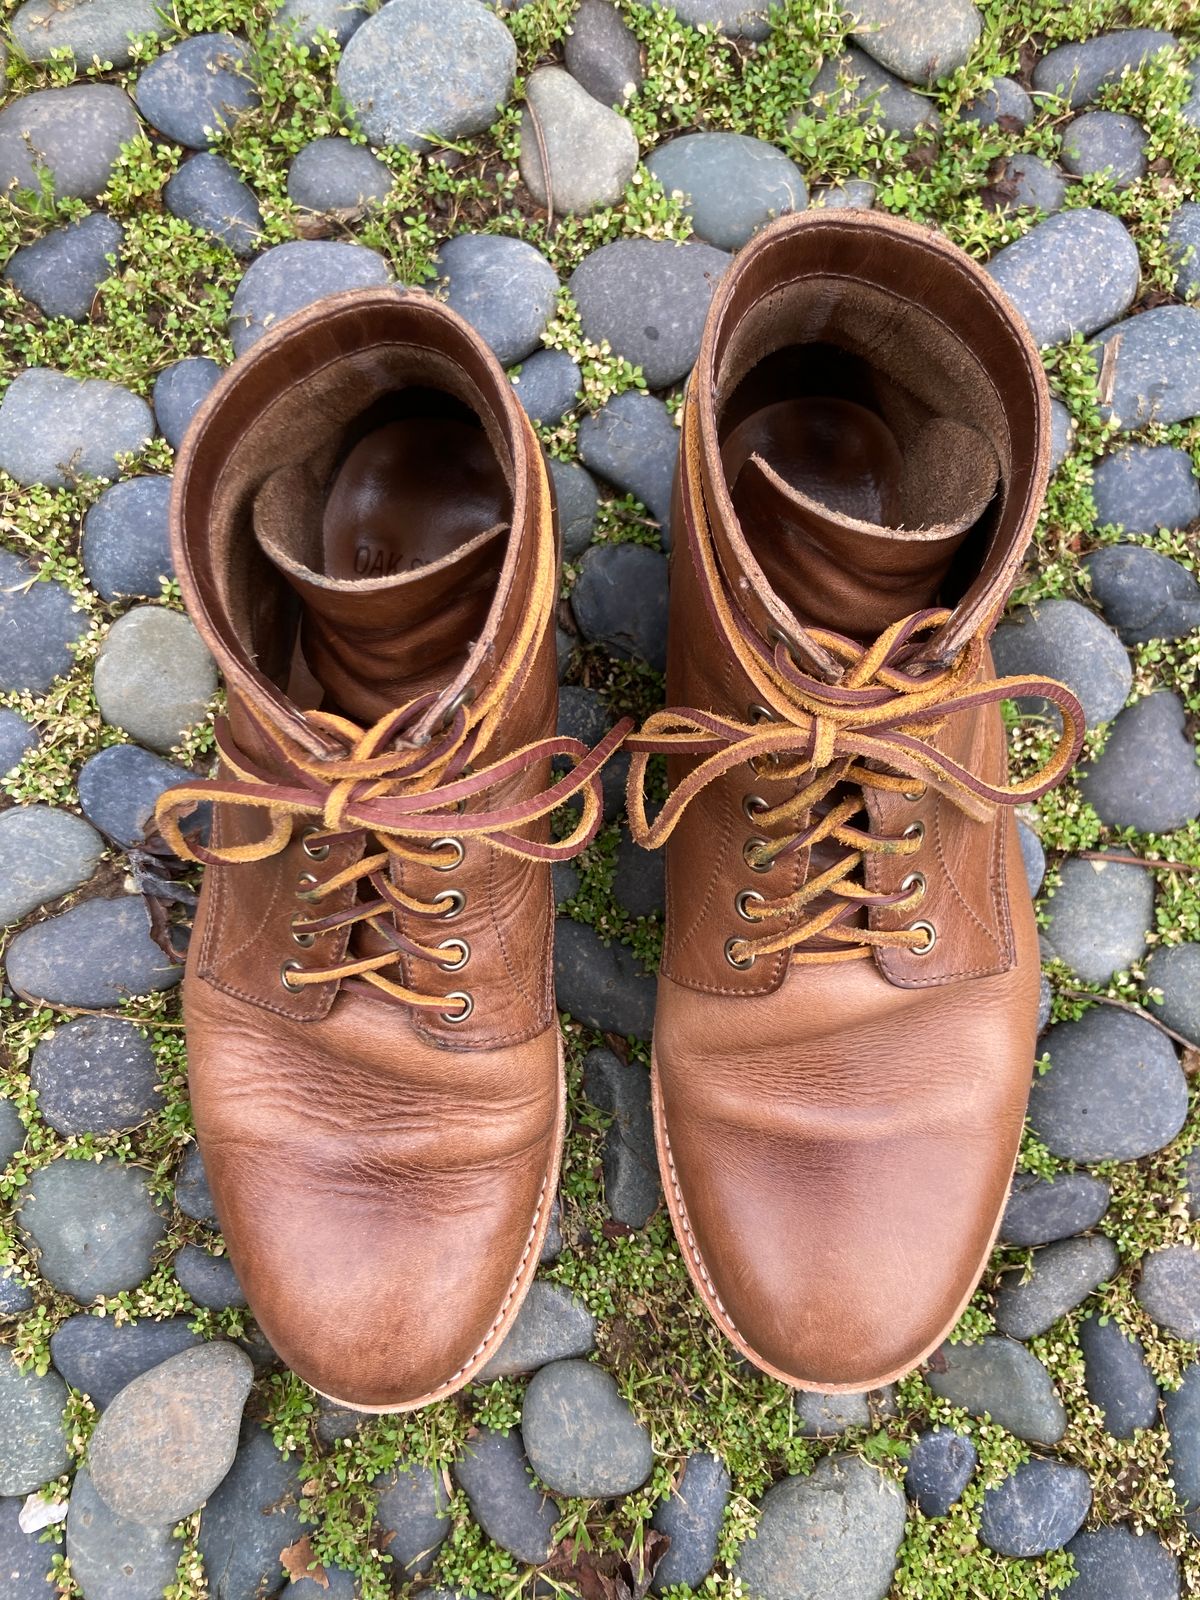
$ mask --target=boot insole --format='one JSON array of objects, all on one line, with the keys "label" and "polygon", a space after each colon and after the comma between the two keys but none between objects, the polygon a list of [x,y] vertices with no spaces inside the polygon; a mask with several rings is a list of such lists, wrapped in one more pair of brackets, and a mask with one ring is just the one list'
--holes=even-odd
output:
[{"label": "boot insole", "polygon": [[453,418],[410,417],[379,427],[355,444],[336,473],[324,508],[322,536],[324,576],[341,580],[367,580],[393,577],[441,561],[482,534],[509,521],[510,492],[489,440],[481,428]]}]

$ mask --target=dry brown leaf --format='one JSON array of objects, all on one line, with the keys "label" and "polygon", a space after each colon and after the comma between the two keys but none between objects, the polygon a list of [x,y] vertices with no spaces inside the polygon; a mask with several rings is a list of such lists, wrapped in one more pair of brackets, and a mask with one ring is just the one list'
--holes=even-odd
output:
[{"label": "dry brown leaf", "polygon": [[280,1551],[280,1561],[293,1582],[301,1578],[309,1578],[324,1589],[328,1589],[329,1581],[324,1568],[314,1556],[312,1549],[311,1536],[306,1534],[290,1546]]}]

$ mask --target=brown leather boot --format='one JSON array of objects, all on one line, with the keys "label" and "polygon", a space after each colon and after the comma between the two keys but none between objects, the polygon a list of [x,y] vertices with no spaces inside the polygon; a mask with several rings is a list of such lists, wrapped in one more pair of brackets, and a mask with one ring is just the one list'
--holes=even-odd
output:
[{"label": "brown leather boot", "polygon": [[[751,1361],[794,1386],[826,1390],[873,1388],[915,1366],[956,1322],[988,1258],[1014,1164],[1033,1063],[1040,963],[1011,807],[1042,792],[1070,766],[1083,734],[1080,709],[1062,686],[1031,680],[993,681],[987,640],[1012,585],[1042,501],[1049,446],[1047,392],[1038,353],[1014,312],[979,267],[938,236],[884,216],[816,212],[775,223],[740,254],[716,293],[686,399],[672,571],[668,703],[631,743],[630,807],[635,837],[649,847],[668,841],[667,920],[655,1032],[654,1103],[665,1193],[695,1287],[723,1332]],[[1060,707],[1065,731],[1045,772],[1010,789],[999,701],[1037,693]],[[667,753],[671,796],[651,827],[641,795],[649,753]]]},{"label": "brown leather boot", "polygon": [[[599,766],[624,729],[593,751],[554,735],[558,700],[553,626],[559,561],[551,493],[539,447],[502,369],[464,321],[424,294],[387,289],[334,296],[282,324],[230,370],[194,421],[177,466],[173,506],[174,554],[188,608],[225,674],[230,712],[219,728],[219,776],[165,796],[159,823],[176,850],[208,862],[183,985],[191,1094],[198,1134],[225,1240],[254,1314],[281,1357],[320,1391],[362,1410],[405,1410],[446,1395],[469,1380],[503,1338],[534,1275],[554,1193],[564,1124],[561,1050],[553,999],[551,863],[578,850],[600,821]],[[188,848],[178,820],[200,801],[215,802],[211,844]],[[572,837],[552,845],[547,814],[573,791],[584,800]],[[574,772],[553,787],[550,761],[569,756]]]}]

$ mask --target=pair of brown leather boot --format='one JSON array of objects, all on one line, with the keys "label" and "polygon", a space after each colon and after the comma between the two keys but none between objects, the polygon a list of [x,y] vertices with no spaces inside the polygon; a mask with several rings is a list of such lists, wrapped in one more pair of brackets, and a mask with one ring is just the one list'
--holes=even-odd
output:
[{"label": "pair of brown leather boot", "polygon": [[[814,213],[776,223],[741,253],[717,291],[685,405],[676,503],[667,709],[631,737],[630,819],[638,842],[668,847],[668,911],[655,1034],[654,1107],[666,1196],[690,1273],[720,1329],[752,1361],[790,1383],[824,1390],[873,1387],[920,1362],[959,1315],[987,1258],[1014,1163],[1034,1053],[1039,961],[1011,808],[1060,776],[1078,751],[1082,717],[1067,691],[1039,680],[992,681],[987,639],[1013,582],[1043,496],[1049,446],[1047,395],[1037,350],[986,274],[936,236],[878,216]],[[222,1229],[252,1309],[281,1357],[324,1394],[364,1410],[408,1410],[469,1382],[504,1339],[536,1269],[555,1190],[563,1133],[562,1053],[553,1000],[551,863],[580,850],[600,824],[600,766],[630,730],[622,724],[595,751],[555,734],[558,554],[552,494],[537,441],[502,370],[465,323],[423,293],[379,290],[335,296],[288,320],[231,369],[194,422],[175,475],[174,549],[188,607],[222,667],[230,696],[218,777],[165,796],[159,821],[178,851],[208,862],[184,991],[195,1121]],[[1061,708],[1063,731],[1048,771],[1008,788],[999,699],[1037,693]],[[667,754],[671,797],[651,825],[640,797],[647,759]],[[216,801],[208,846],[184,840],[178,821],[201,800]],[[550,810],[574,796],[583,806],[569,836],[552,839]]]}]

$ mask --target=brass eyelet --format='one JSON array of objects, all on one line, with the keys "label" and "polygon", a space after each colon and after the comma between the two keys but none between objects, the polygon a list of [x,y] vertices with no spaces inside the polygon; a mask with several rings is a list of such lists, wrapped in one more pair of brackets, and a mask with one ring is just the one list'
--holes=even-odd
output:
[{"label": "brass eyelet", "polygon": [[327,843],[316,845],[311,843],[312,839],[323,831],[315,825],[308,825],[301,832],[301,845],[305,855],[310,859],[316,861],[324,861],[330,853],[331,845]]},{"label": "brass eyelet", "polygon": [[304,986],[289,981],[288,972],[304,971],[303,964],[295,960],[287,960],[282,963],[280,970],[280,983],[288,991],[292,993],[299,993]]},{"label": "brass eyelet", "polygon": [[464,968],[470,959],[471,951],[470,944],[465,940],[458,937],[441,942],[436,948],[440,950],[449,950],[454,949],[460,952],[459,957],[454,960],[441,960],[438,964],[444,971],[455,972]]},{"label": "brass eyelet", "polygon": [[744,920],[751,922],[759,920],[751,916],[747,908],[751,903],[765,903],[765,897],[760,893],[751,889],[746,889],[739,892],[735,898],[735,907],[738,915]]},{"label": "brass eyelet", "polygon": [[319,880],[314,874],[305,872],[299,876],[296,892],[296,897],[303,900],[310,901],[316,899],[315,892],[319,885]]},{"label": "brass eyelet", "polygon": [[776,720],[775,714],[769,707],[757,702],[749,704],[748,713],[751,720],[756,723],[767,722],[772,722]]},{"label": "brass eyelet", "polygon": [[465,891],[450,889],[439,894],[434,902],[435,907],[447,902],[447,909],[438,913],[441,920],[451,920],[459,916],[466,906],[467,898]]},{"label": "brass eyelet", "polygon": [[906,827],[903,831],[903,836],[905,839],[912,838],[916,839],[919,845],[924,839],[925,835],[925,824],[919,820]]},{"label": "brass eyelet", "polygon": [[753,822],[757,816],[770,808],[770,802],[760,795],[751,793],[744,796],[742,800],[742,811],[749,821]]},{"label": "brass eyelet", "polygon": [[448,1024],[462,1024],[472,1015],[474,1008],[474,1002],[472,996],[468,993],[459,991],[450,993],[445,996],[446,1001],[457,1001],[461,1003],[459,1012],[442,1012],[442,1020]]},{"label": "brass eyelet", "polygon": [[917,803],[924,799],[928,787],[926,783],[921,783],[916,789],[902,791],[903,798],[911,803]]},{"label": "brass eyelet", "polygon": [[772,870],[774,862],[770,860],[766,861],[755,860],[755,854],[760,848],[764,849],[769,848],[771,841],[758,836],[754,836],[747,840],[743,847],[743,857],[747,865],[752,870],[759,873],[766,873]]},{"label": "brass eyelet", "polygon": [[923,932],[926,936],[926,941],[923,945],[910,947],[910,953],[916,956],[926,956],[933,950],[937,942],[937,932],[935,927],[927,921],[919,921],[912,924],[908,932]]},{"label": "brass eyelet", "polygon": [[461,840],[455,837],[442,837],[432,842],[431,851],[450,849],[455,852],[453,859],[447,863],[432,862],[435,871],[446,872],[453,871],[461,864],[465,856],[465,848]]},{"label": "brass eyelet", "polygon": [[905,894],[915,891],[923,896],[927,887],[927,881],[924,874],[920,872],[916,872],[907,876],[900,885],[900,893]]},{"label": "brass eyelet", "polygon": [[317,936],[316,932],[298,930],[296,925],[298,920],[302,920],[303,913],[295,913],[290,921],[291,938],[296,945],[302,948],[310,948],[314,943]]},{"label": "brass eyelet", "polygon": [[745,942],[735,936],[727,941],[724,948],[725,958],[728,964],[736,970],[746,970],[752,966],[757,958],[753,955],[747,955],[740,959],[736,958],[733,953],[734,947]]},{"label": "brass eyelet", "polygon": [[476,697],[476,690],[474,685],[468,684],[453,697],[444,711],[441,726],[443,730],[449,727],[459,709],[471,704]]},{"label": "brass eyelet", "polygon": [[790,636],[777,626],[772,626],[768,631],[768,641],[771,646],[782,645],[794,662],[799,654],[799,646],[795,639]]}]

